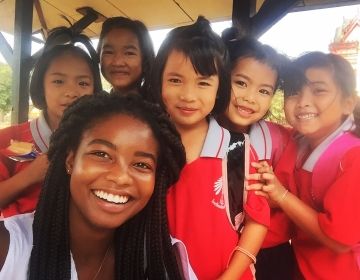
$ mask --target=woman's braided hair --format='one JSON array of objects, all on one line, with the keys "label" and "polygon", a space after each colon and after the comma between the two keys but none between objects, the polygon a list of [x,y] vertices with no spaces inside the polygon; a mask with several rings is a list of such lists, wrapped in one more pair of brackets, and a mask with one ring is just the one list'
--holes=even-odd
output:
[{"label": "woman's braided hair", "polygon": [[31,255],[29,270],[30,279],[70,279],[71,275],[69,228],[69,203],[70,193],[69,186],[70,178],[65,169],[65,161],[69,151],[76,151],[81,141],[83,133],[105,119],[116,114],[122,114],[133,117],[147,124],[152,130],[159,145],[159,152],[154,192],[146,207],[134,217],[116,229],[115,238],[115,273],[116,279],[180,279],[179,272],[174,255],[171,250],[171,244],[167,221],[166,203],[165,199],[167,190],[178,178],[180,172],[185,163],[185,153],[178,133],[164,112],[158,106],[144,101],[137,95],[131,94],[126,96],[110,95],[103,95],[85,96],[76,101],[65,111],[59,127],[52,136],[51,143],[48,153],[50,164],[35,214],[33,229],[33,249]]}]

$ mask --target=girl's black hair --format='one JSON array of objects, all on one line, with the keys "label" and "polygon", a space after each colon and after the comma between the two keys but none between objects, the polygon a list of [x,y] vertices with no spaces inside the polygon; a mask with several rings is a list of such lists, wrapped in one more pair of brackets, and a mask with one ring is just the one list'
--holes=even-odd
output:
[{"label": "girl's black hair", "polygon": [[222,37],[228,49],[231,63],[230,68],[232,71],[236,65],[238,60],[246,58],[252,58],[268,66],[272,69],[277,73],[277,79],[275,84],[274,93],[277,89],[282,87],[282,80],[283,72],[286,67],[288,60],[285,56],[278,53],[275,49],[268,45],[264,44],[260,42],[255,38],[248,36],[237,39],[236,36],[237,33],[234,27],[228,29],[223,31]]},{"label": "girl's black hair", "polygon": [[181,52],[190,59],[195,71],[205,76],[219,75],[219,85],[215,105],[211,113],[217,115],[225,111],[230,101],[231,89],[230,78],[228,68],[228,54],[225,46],[221,39],[211,28],[209,21],[202,16],[199,16],[196,22],[191,25],[178,27],[170,31],[160,48],[156,57],[152,73],[152,77],[150,86],[151,90],[149,92],[152,94],[147,97],[153,101],[160,104],[165,108],[162,98],[162,79],[163,73],[168,57],[173,50]]},{"label": "girl's black hair", "polygon": [[105,20],[102,26],[97,49],[98,54],[101,55],[101,49],[102,51],[104,37],[111,31],[115,29],[119,29],[123,28],[131,31],[137,36],[142,56],[142,75],[138,82],[138,88],[140,88],[142,84],[150,78],[152,66],[155,58],[155,54],[153,44],[149,32],[144,23],[138,20],[134,20],[124,17],[112,17]]},{"label": "girl's black hair", "polygon": [[[356,96],[356,78],[354,70],[349,62],[344,58],[342,56],[330,53],[328,54],[321,52],[309,52],[292,61],[288,66],[284,76],[284,90],[285,98],[297,94],[308,82],[305,73],[310,68],[324,68],[329,69],[332,73],[334,82],[338,87],[344,97]],[[360,106],[357,106],[354,112],[354,115],[356,127],[355,134],[360,135]]]},{"label": "girl's black hair", "polygon": [[[46,110],[47,107],[45,98],[44,81],[44,76],[50,65],[55,59],[64,55],[65,54],[71,54],[84,60],[89,66],[93,76],[94,82],[94,92],[100,92],[102,88],[97,55],[95,50],[92,45],[90,40],[86,35],[74,33],[71,29],[72,28],[61,27],[54,29],[50,32],[43,49],[43,52],[35,65],[31,78],[30,85],[30,96],[34,106],[41,110]],[[76,43],[80,43],[86,47],[88,53],[80,47],[75,45]]]},{"label": "girl's black hair", "polygon": [[69,151],[76,151],[85,132],[93,126],[114,115],[121,114],[133,117],[147,124],[152,130],[159,145],[159,152],[154,192],[146,207],[135,216],[119,227],[115,233],[115,279],[180,279],[179,269],[171,249],[171,242],[167,224],[166,195],[167,190],[178,178],[180,172],[185,163],[185,154],[180,137],[175,128],[161,108],[157,105],[146,102],[137,93],[125,96],[113,95],[103,95],[83,96],[66,109],[58,129],[53,133],[48,154],[50,163],[35,214],[33,226],[33,249],[31,255],[29,270],[30,280],[52,279],[70,279],[71,264],[70,260],[69,221],[69,202],[70,192],[69,188],[70,176],[66,173],[65,166],[66,157]]}]

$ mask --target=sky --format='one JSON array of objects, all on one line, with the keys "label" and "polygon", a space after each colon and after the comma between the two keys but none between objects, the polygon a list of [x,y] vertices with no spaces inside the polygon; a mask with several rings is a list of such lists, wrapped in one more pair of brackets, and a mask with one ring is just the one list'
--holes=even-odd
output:
[{"label": "sky", "polygon": [[[353,18],[360,10],[360,5],[342,6],[341,7],[300,12],[289,13],[278,22],[262,36],[258,39],[263,43],[267,44],[273,47],[278,51],[291,57],[295,57],[305,52],[312,51],[319,51],[328,52],[328,46],[333,41],[337,27],[341,26],[344,18]],[[170,29],[151,31],[150,33],[154,43],[155,50],[157,51],[167,33]],[[231,21],[212,23],[213,29],[220,34],[223,29],[231,26]],[[11,45],[13,40],[12,36],[4,34]],[[39,44],[34,44],[32,52],[36,52],[39,48]],[[5,62],[3,58],[0,53],[0,62]]]}]

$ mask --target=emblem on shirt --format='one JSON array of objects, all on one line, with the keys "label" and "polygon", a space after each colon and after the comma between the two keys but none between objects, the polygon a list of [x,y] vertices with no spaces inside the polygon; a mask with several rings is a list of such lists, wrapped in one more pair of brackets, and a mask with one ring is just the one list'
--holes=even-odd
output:
[{"label": "emblem on shirt", "polygon": [[213,190],[214,192],[214,197],[212,200],[212,204],[216,207],[222,209],[226,208],[225,207],[224,195],[223,190],[223,181],[221,176],[219,179],[214,182]]}]

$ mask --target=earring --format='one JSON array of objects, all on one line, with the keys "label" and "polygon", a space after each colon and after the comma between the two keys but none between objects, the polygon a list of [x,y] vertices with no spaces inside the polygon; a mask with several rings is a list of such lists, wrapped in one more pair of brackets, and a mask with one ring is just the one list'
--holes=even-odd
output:
[{"label": "earring", "polygon": [[68,173],[70,176],[71,172],[70,168],[66,168],[67,175]]}]

